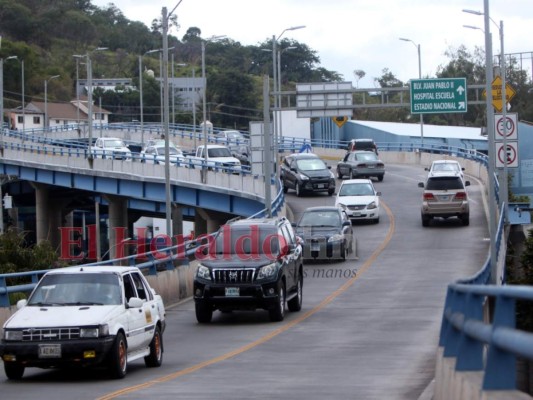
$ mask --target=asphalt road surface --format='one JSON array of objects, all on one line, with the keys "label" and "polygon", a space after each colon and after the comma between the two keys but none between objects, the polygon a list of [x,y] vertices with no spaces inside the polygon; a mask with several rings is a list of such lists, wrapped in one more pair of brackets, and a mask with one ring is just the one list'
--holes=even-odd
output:
[{"label": "asphalt road surface", "polygon": [[[345,262],[305,263],[303,310],[288,314],[282,323],[271,323],[266,311],[215,313],[211,324],[201,325],[196,322],[193,301],[187,301],[168,307],[167,326],[164,336],[164,360],[161,368],[147,369],[142,361],[132,362],[124,380],[109,380],[105,370],[51,370],[27,369],[22,381],[7,381],[2,368],[0,372],[0,395],[2,399],[188,399],[360,399],[364,400],[417,399],[433,379],[438,338],[447,283],[473,274],[481,268],[488,254],[487,225],[479,181],[470,178],[471,224],[465,228],[458,220],[434,221],[427,229],[421,226],[420,209],[422,190],[416,186],[426,174],[421,166],[388,165],[384,181],[375,183],[376,189],[382,192],[382,214],[379,224],[354,223],[354,232],[357,239],[357,254]],[[334,197],[322,194],[297,198],[292,190],[286,196],[295,220],[306,207],[334,203]]]}]

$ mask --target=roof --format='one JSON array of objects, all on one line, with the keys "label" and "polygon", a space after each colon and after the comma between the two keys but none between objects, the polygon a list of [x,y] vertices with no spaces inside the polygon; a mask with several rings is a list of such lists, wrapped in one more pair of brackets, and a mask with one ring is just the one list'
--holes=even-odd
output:
[{"label": "roof", "polygon": [[[59,103],[47,102],[46,106],[48,115],[49,118],[53,119],[74,120],[78,120],[78,110],[79,110],[79,119],[87,119],[87,115],[82,106],[78,109],[74,103]],[[33,101],[26,106],[25,111],[44,114],[45,110],[45,102]],[[93,113],[110,114],[110,112],[93,104]]]},{"label": "roof", "polygon": [[138,267],[128,266],[99,265],[97,266],[76,266],[54,269],[47,272],[47,274],[75,273],[80,273],[84,272],[93,273],[121,273],[129,271],[139,271]]},{"label": "roof", "polygon": [[[477,140],[487,140],[487,136],[481,135],[481,130],[478,126],[477,128],[467,127],[455,126],[451,128],[447,126],[439,125],[434,125],[424,124],[424,138],[451,138]],[[420,124],[386,122],[351,120],[346,122],[348,123],[359,124],[374,129],[401,136],[420,136]]]}]

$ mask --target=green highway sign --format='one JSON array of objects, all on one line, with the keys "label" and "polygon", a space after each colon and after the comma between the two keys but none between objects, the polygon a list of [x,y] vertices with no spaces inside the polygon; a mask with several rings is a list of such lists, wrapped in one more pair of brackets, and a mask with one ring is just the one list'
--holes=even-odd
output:
[{"label": "green highway sign", "polygon": [[454,113],[463,113],[467,112],[467,95],[466,78],[439,78],[435,79],[414,79],[410,81],[411,114],[417,114]]}]

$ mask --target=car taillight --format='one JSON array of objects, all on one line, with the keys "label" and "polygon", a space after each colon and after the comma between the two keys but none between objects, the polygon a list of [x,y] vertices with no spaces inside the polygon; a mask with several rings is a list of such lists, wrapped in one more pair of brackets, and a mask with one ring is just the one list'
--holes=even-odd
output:
[{"label": "car taillight", "polygon": [[434,193],[425,193],[423,194],[423,198],[426,202],[427,201],[435,200],[435,198],[433,194]]},{"label": "car taillight", "polygon": [[455,198],[456,200],[460,200],[462,201],[467,199],[467,194],[464,192],[459,192],[455,194]]},{"label": "car taillight", "polygon": [[367,166],[368,165],[364,163],[360,163],[359,165],[358,163],[358,167],[362,168],[366,168]]},{"label": "car taillight", "polygon": [[377,168],[384,168],[384,164],[382,163],[378,163],[377,166]]}]

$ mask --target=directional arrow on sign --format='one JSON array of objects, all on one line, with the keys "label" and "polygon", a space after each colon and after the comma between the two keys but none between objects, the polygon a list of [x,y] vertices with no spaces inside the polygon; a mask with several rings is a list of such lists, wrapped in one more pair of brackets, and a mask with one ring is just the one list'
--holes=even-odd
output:
[{"label": "directional arrow on sign", "polygon": [[464,91],[465,91],[464,87],[460,86],[457,88],[457,92],[460,93],[458,94],[462,96]]}]

